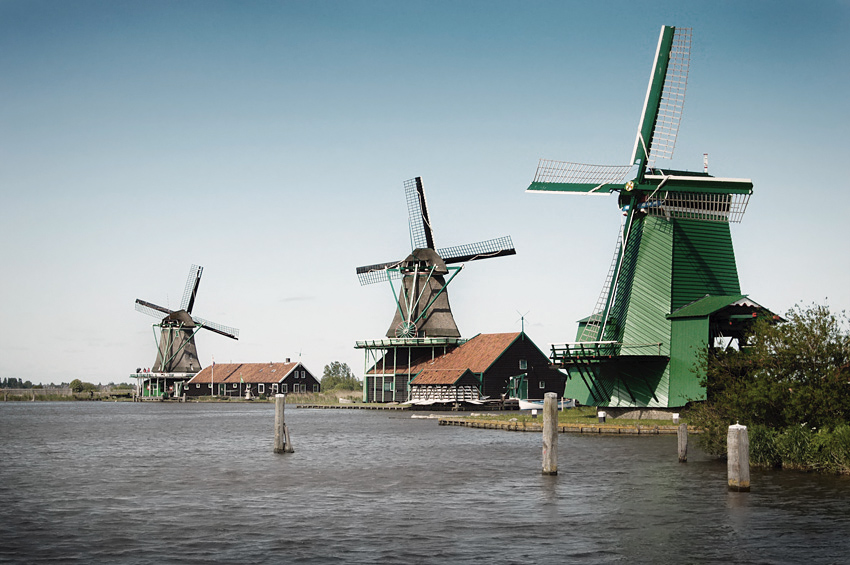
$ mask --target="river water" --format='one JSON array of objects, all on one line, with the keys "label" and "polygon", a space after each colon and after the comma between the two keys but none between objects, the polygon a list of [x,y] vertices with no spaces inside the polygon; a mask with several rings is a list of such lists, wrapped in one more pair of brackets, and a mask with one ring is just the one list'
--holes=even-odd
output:
[{"label": "river water", "polygon": [[272,404],[50,403],[0,403],[0,561],[108,563],[615,563],[850,563],[850,479],[788,472],[753,472],[751,493],[727,492],[725,466],[691,449],[688,464],[677,463],[676,436],[615,437],[562,434],[559,439],[559,476],[542,476],[541,434],[454,427],[396,412],[286,408],[295,454],[272,454],[274,409]]}]

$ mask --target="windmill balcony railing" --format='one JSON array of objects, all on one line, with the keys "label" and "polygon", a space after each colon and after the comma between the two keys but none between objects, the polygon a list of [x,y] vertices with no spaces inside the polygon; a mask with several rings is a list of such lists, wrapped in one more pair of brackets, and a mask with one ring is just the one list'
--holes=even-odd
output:
[{"label": "windmill balcony railing", "polygon": [[554,344],[550,344],[551,351],[550,358],[554,365],[566,365],[594,361],[627,355],[662,356],[663,343],[626,343],[614,341],[585,341],[583,342],[573,342]]}]

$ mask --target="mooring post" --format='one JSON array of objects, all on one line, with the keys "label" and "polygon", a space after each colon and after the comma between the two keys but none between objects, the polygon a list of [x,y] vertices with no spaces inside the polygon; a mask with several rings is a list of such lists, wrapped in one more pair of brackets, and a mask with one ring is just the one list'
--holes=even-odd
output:
[{"label": "mooring post", "polygon": [[545,475],[557,475],[558,443],[558,427],[557,394],[553,392],[547,392],[544,397],[543,418],[543,464],[542,473]]},{"label": "mooring post", "polygon": [[728,427],[727,442],[727,447],[728,459],[727,463],[728,481],[728,486],[729,490],[741,492],[750,492],[749,458],[749,444],[747,427],[736,423]]},{"label": "mooring post", "polygon": [[274,448],[274,453],[292,453],[293,451],[290,440],[288,430],[286,426],[284,412],[286,394],[275,394],[275,425]]},{"label": "mooring post", "polygon": [[681,463],[687,462],[688,436],[687,424],[683,423],[679,425],[677,433],[678,439],[678,461]]}]

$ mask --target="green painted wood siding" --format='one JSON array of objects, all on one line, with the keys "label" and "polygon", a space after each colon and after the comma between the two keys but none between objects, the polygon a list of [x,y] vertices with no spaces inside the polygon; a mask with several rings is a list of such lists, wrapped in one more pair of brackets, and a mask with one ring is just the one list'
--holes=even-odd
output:
[{"label": "green painted wood siding", "polygon": [[621,357],[612,361],[593,365],[594,378],[583,380],[576,368],[570,368],[570,377],[566,384],[564,395],[569,398],[577,398],[582,404],[594,406],[629,407],[669,407],[669,372],[667,360],[662,358]]},{"label": "green painted wood siding", "polygon": [[640,221],[643,225],[639,250],[629,275],[631,286],[628,301],[628,311],[622,324],[621,341],[625,344],[661,344],[660,350],[655,348],[641,349],[627,347],[622,350],[621,355],[669,355],[670,323],[666,316],[670,311],[670,295],[672,260],[672,226],[667,221],[654,217],[645,217]]},{"label": "green painted wood siding", "polygon": [[689,400],[704,400],[706,396],[705,390],[700,384],[700,380],[706,375],[701,363],[703,354],[708,344],[709,328],[709,316],[699,318],[687,318],[672,320],[672,339],[670,369],[670,401],[672,406],[684,406]]},{"label": "green painted wood siding", "polygon": [[671,301],[672,311],[707,295],[731,295],[740,294],[740,288],[729,224],[706,222],[694,220],[673,220],[673,271]]}]

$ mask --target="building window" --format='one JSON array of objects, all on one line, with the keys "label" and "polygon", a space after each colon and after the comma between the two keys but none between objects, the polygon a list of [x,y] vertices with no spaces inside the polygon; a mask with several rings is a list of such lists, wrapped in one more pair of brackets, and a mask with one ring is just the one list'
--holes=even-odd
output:
[{"label": "building window", "polygon": [[262,383],[261,382],[258,386],[258,393],[264,393],[264,384]]},{"label": "building window", "polygon": [[319,392],[320,386],[319,384],[314,383],[313,388],[313,392]]},{"label": "building window", "polygon": [[393,390],[392,385],[392,381],[390,380],[385,380],[383,390],[386,392],[390,392]]},{"label": "building window", "polygon": [[200,383],[196,383],[196,388],[200,388]]},{"label": "building window", "polygon": [[519,362],[519,369],[522,370],[527,370],[527,360],[525,359],[520,359]]},{"label": "building window", "polygon": [[541,389],[545,389],[545,381],[539,381],[539,388]]},{"label": "building window", "polygon": [[282,393],[287,393],[287,388],[288,388],[286,383],[283,383],[281,386]]},{"label": "building window", "polygon": [[233,385],[232,389],[233,387],[234,389],[237,388],[237,383],[234,382]]},{"label": "building window", "polygon": [[278,383],[273,383],[272,386],[272,391],[276,393],[278,392],[279,388],[279,387]]},{"label": "building window", "polygon": [[302,370],[301,373],[301,377],[302,379],[306,378],[306,371]]}]

